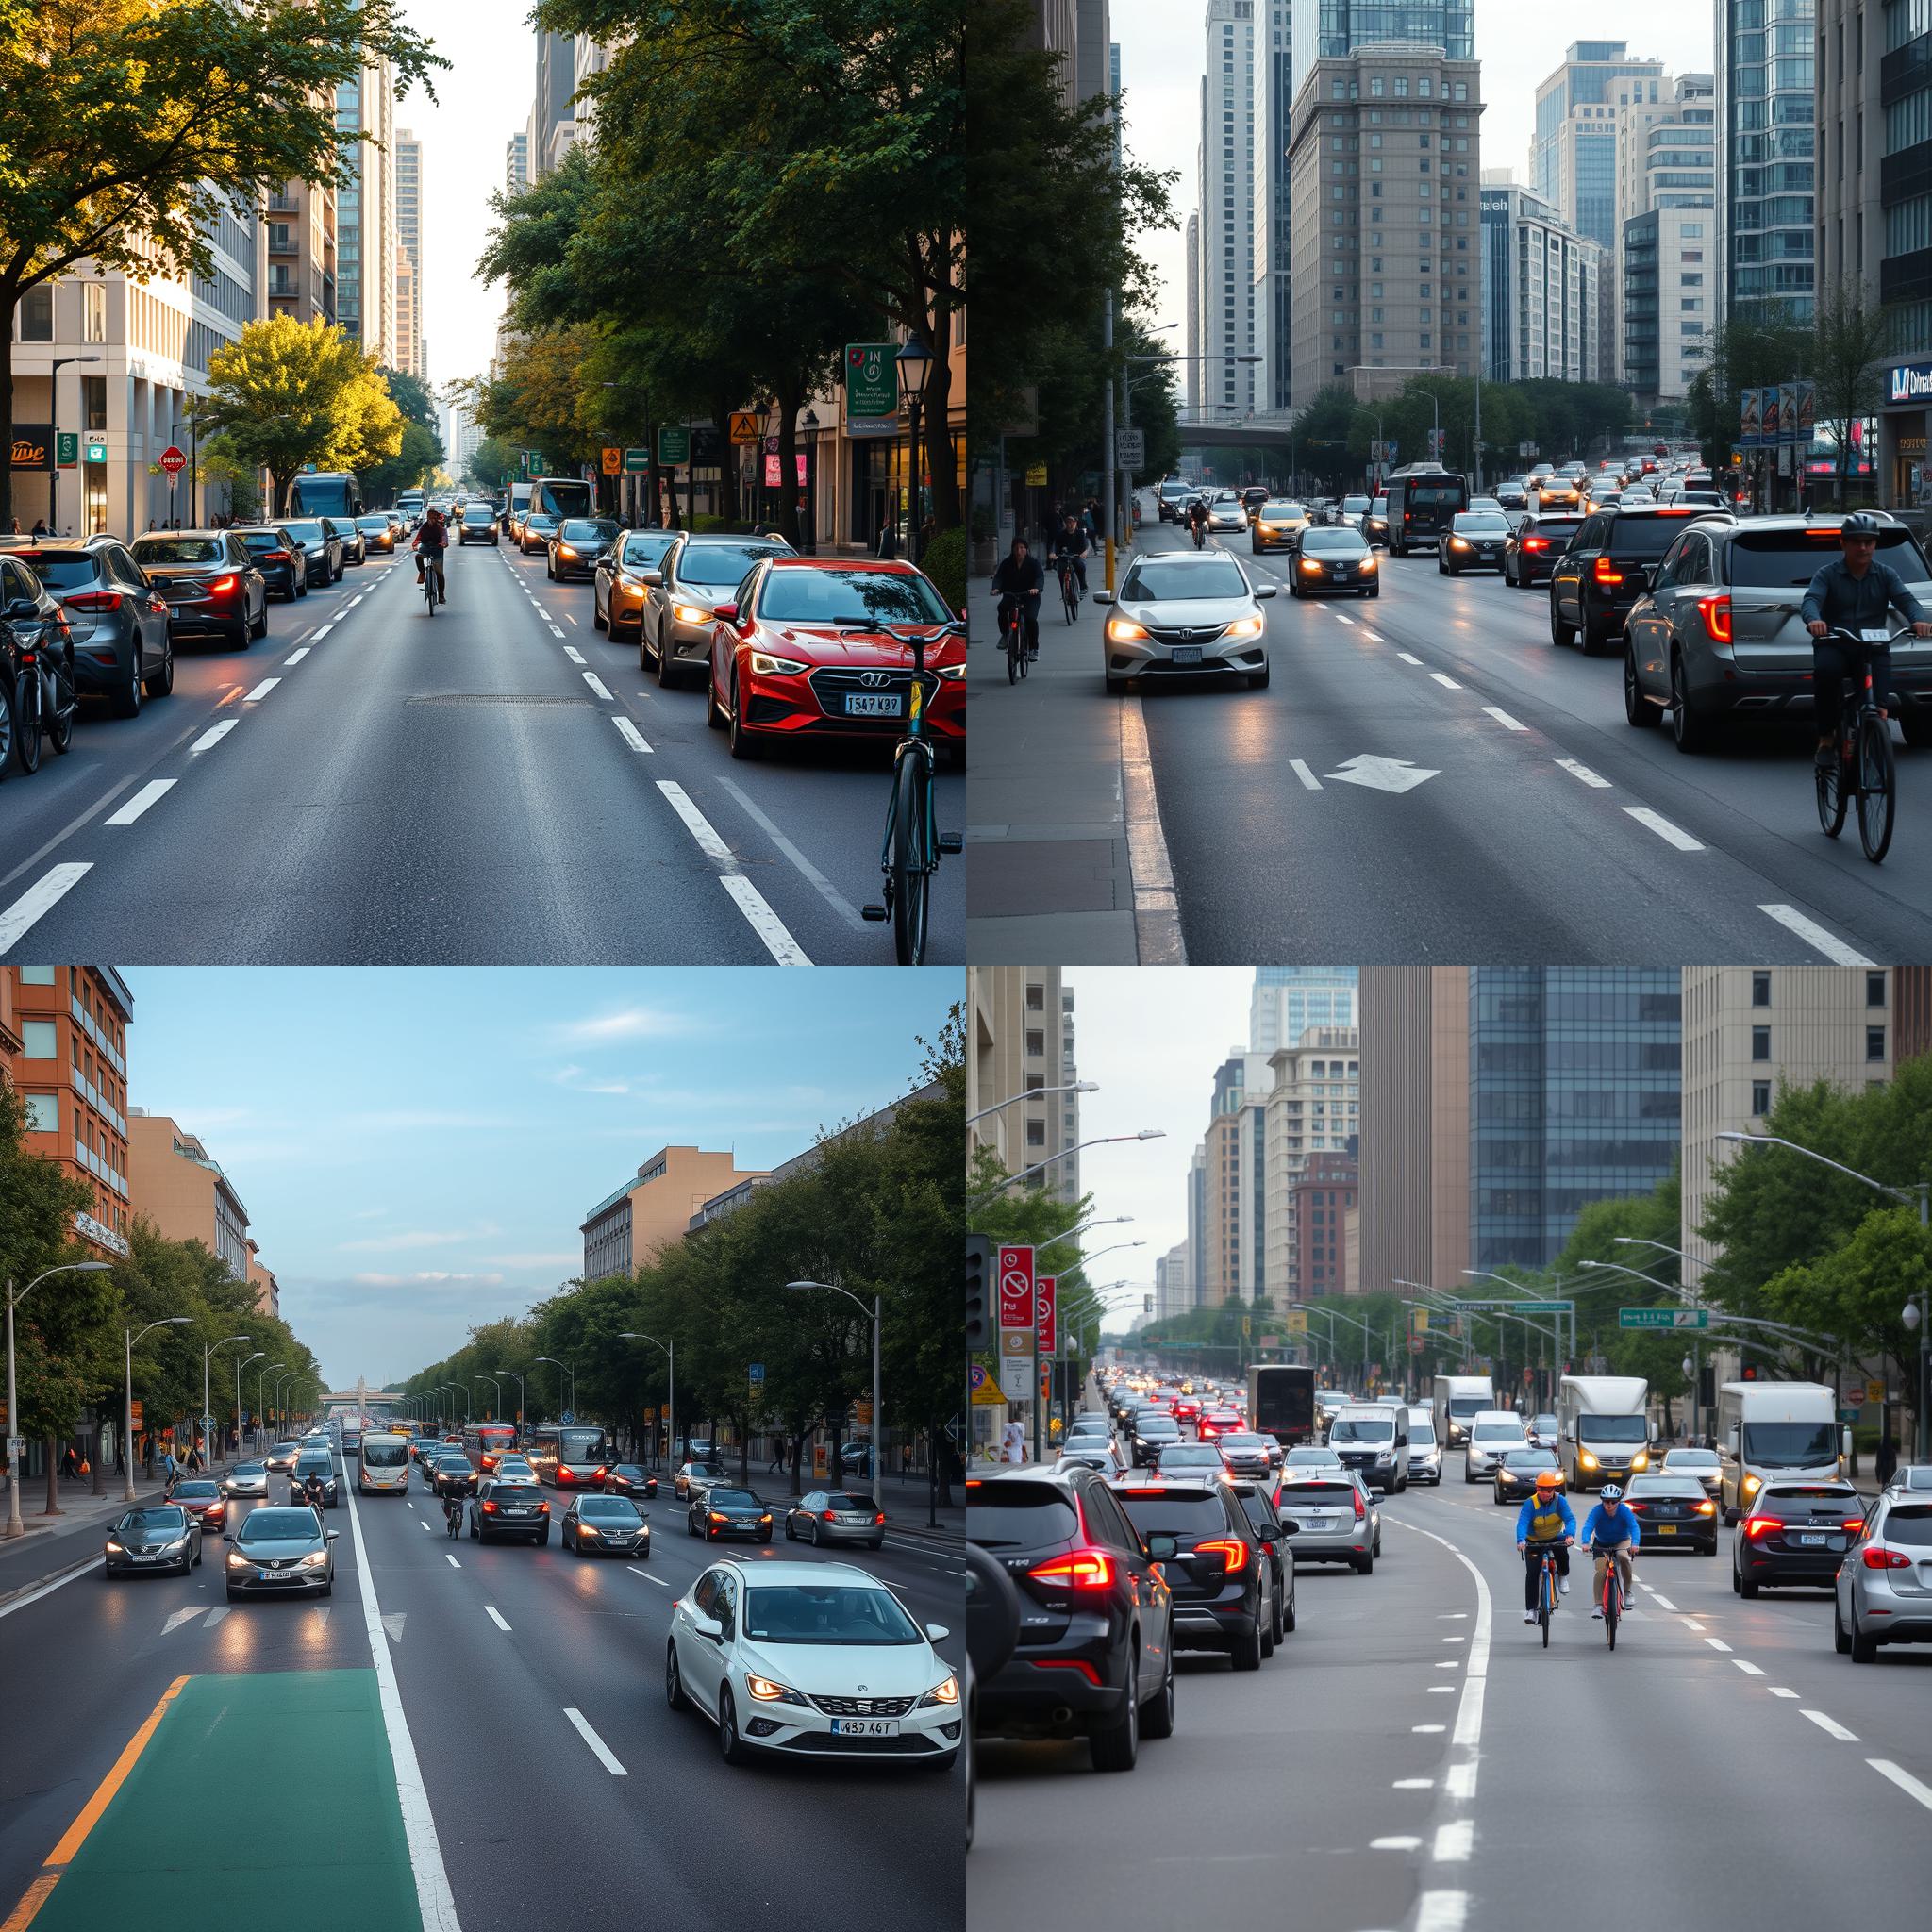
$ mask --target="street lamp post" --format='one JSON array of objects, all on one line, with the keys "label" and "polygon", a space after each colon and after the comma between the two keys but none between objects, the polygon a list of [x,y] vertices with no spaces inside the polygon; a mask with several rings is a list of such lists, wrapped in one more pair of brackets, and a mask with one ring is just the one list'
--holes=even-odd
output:
[{"label": "street lamp post", "polygon": [[[871,1312],[874,1325],[871,1441],[875,1509],[883,1516],[885,1500],[882,1436],[883,1432],[880,1373],[882,1319],[880,1296],[874,1294]],[[861,1297],[838,1285],[811,1280],[795,1280],[786,1283],[787,1291],[823,1291],[843,1294],[864,1311],[865,1304]]]},{"label": "street lamp post", "polygon": [[816,523],[817,445],[822,423],[808,404],[800,424],[807,443],[806,505],[804,545],[807,554],[815,554],[817,532]]},{"label": "street lamp post", "polygon": [[206,1346],[204,1353],[204,1399],[201,1417],[201,1431],[204,1442],[204,1452],[211,1469],[213,1462],[211,1399],[209,1391],[209,1370],[212,1355],[224,1347],[251,1340],[250,1336],[242,1334]]},{"label": "street lamp post", "polygon": [[149,1332],[161,1326],[192,1324],[192,1317],[163,1318],[138,1330],[125,1330],[125,1372],[124,1412],[124,1450],[125,1476],[123,1500],[130,1503],[136,1500],[133,1474],[131,1369],[131,1354],[133,1345]]},{"label": "street lamp post", "polygon": [[242,1442],[242,1374],[245,1367],[258,1360],[265,1359],[267,1351],[257,1351],[247,1357],[236,1359],[236,1391],[235,1406],[238,1456]]},{"label": "street lamp post", "polygon": [[525,1406],[523,1376],[515,1372],[501,1369],[497,1373],[507,1378],[517,1380],[519,1390],[517,1421],[520,1431],[524,1425]]},{"label": "street lamp post", "polygon": [[1166,1137],[1164,1130],[1143,1129],[1136,1133],[1099,1137],[1062,1150],[1008,1177],[974,1205],[982,1205],[1019,1181],[1072,1155],[1094,1146],[1124,1141],[1146,1141]]},{"label": "street lamp post", "polygon": [[575,1372],[565,1363],[555,1357],[538,1357],[533,1361],[558,1366],[560,1372],[559,1391],[559,1410],[564,1407],[562,1376],[569,1376],[569,1389],[568,1407],[574,1414],[575,1407]]},{"label": "street lamp post", "polygon": [[7,1406],[8,1480],[8,1511],[4,1535],[9,1540],[25,1534],[19,1507],[19,1493],[25,1438],[19,1433],[16,1378],[14,1309],[42,1281],[56,1274],[70,1272],[108,1272],[110,1264],[100,1261],[89,1261],[49,1268],[16,1292],[10,1281],[6,1286]]},{"label": "street lamp post", "polygon": [[675,1426],[675,1344],[637,1331],[622,1331],[618,1339],[642,1340],[659,1348],[667,1354],[668,1367],[666,1415],[667,1433],[666,1439],[669,1455],[675,1459],[676,1441]]},{"label": "street lamp post", "polygon": [[52,454],[54,460],[50,480],[50,522],[53,535],[60,535],[58,508],[58,379],[59,369],[71,363],[97,363],[103,359],[100,356],[92,354],[57,358],[52,360],[50,381],[50,436],[54,444]]},{"label": "street lamp post", "polygon": [[258,1409],[262,1422],[262,1434],[266,1434],[265,1419],[267,1410],[266,1391],[265,1385],[267,1376],[283,1369],[285,1365],[278,1362],[268,1364],[258,1372]]},{"label": "street lamp post", "polygon": [[908,408],[910,437],[910,459],[908,485],[908,545],[910,560],[916,565],[920,560],[922,441],[922,412],[925,384],[934,359],[930,349],[915,335],[908,335],[896,358],[901,392]]},{"label": "street lamp post", "polygon": [[472,1377],[473,1382],[478,1380],[491,1382],[494,1394],[495,1406],[500,1414],[502,1404],[500,1384],[495,1377],[484,1373],[479,1372]]}]

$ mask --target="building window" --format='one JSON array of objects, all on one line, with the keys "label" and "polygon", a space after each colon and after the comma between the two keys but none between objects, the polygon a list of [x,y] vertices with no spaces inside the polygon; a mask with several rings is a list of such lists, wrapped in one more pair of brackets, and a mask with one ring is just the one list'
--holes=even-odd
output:
[{"label": "building window", "polygon": [[55,1059],[58,1056],[55,1022],[25,1020],[21,1023],[21,1032],[23,1042],[23,1057],[27,1058]]},{"label": "building window", "polygon": [[1025,1055],[1030,1058],[1042,1058],[1045,1051],[1045,1037],[1043,1031],[1039,1029],[1029,1029],[1025,1036]]},{"label": "building window", "polygon": [[83,340],[90,343],[105,343],[107,340],[107,291],[104,284],[91,281],[83,284]]},{"label": "building window", "polygon": [[1772,1096],[1771,1083],[1767,1081],[1754,1081],[1752,1085],[1752,1114],[1755,1119],[1766,1115],[1770,1110]]},{"label": "building window", "polygon": [[59,1127],[58,1102],[58,1096],[53,1094],[27,1094],[25,1101],[25,1124],[29,1131],[43,1132],[58,1132]]},{"label": "building window", "polygon": [[1044,1121],[1028,1120],[1026,1124],[1026,1143],[1029,1148],[1044,1147],[1046,1140],[1046,1129]]},{"label": "building window", "polygon": [[1758,970],[1752,974],[1752,1004],[1754,1008],[1769,1008],[1771,1004],[1771,974],[1767,971]]},{"label": "building window", "polygon": [[1044,990],[1042,984],[1028,984],[1025,991],[1025,1004],[1028,1011],[1042,1011],[1044,1008]]},{"label": "building window", "polygon": [[1883,1008],[1886,1004],[1886,974],[1881,970],[1867,972],[1866,982],[1866,1004],[1868,1008]]},{"label": "building window", "polygon": [[1886,1029],[1882,1026],[1867,1027],[1865,1057],[1868,1062],[1882,1061],[1886,1058]]},{"label": "building window", "polygon": [[1771,1029],[1767,1024],[1752,1027],[1752,1058],[1754,1062],[1769,1062],[1771,1058]]},{"label": "building window", "polygon": [[53,341],[53,291],[47,283],[42,283],[26,291],[19,300],[20,340],[24,341]]},{"label": "building window", "polygon": [[55,984],[55,969],[50,966],[22,966],[18,970],[21,984],[51,986]]}]

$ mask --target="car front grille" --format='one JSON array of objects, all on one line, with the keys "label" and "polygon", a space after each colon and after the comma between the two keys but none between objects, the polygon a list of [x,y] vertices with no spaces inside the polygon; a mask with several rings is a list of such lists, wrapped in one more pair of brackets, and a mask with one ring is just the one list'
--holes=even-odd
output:
[{"label": "car front grille", "polygon": [[[903,706],[911,687],[910,671],[856,671],[821,668],[810,673],[808,680],[826,715],[845,718],[843,700],[849,694],[897,694]],[[924,680],[926,705],[930,706],[940,681],[929,672]]]},{"label": "car front grille", "polygon": [[1209,645],[1220,640],[1225,631],[1225,624],[1196,626],[1164,626],[1149,625],[1147,630],[1150,641],[1166,645]]},{"label": "car front grille", "polygon": [[912,1708],[914,1700],[910,1697],[877,1698],[814,1696],[810,1700],[815,1707],[825,1715],[842,1717],[869,1717],[891,1718],[903,1716]]}]

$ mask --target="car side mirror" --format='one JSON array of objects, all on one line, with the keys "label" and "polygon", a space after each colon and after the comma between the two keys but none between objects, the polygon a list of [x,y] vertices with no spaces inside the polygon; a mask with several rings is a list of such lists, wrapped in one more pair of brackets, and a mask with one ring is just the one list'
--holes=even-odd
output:
[{"label": "car side mirror", "polygon": [[713,614],[718,621],[736,623],[740,614],[739,606],[734,602],[725,602],[715,607]]},{"label": "car side mirror", "polygon": [[722,1640],[723,1624],[713,1618],[693,1614],[691,1621],[693,1631],[699,1636],[714,1641]]},{"label": "car side mirror", "polygon": [[338,1540],[341,1533],[337,1530],[331,1529],[325,1532],[325,1537],[327,1541],[332,1542]]},{"label": "car side mirror", "polygon": [[1300,1533],[1300,1525],[1292,1520],[1284,1519],[1276,1526],[1278,1538],[1284,1540],[1292,1538]]},{"label": "car side mirror", "polygon": [[1257,1541],[1264,1544],[1274,1544],[1282,1540],[1284,1525],[1274,1524],[1263,1524],[1256,1530]]},{"label": "car side mirror", "polygon": [[929,1624],[924,1626],[925,1635],[931,1641],[938,1642],[946,1639],[950,1633],[949,1626],[936,1624]]},{"label": "car side mirror", "polygon": [[647,587],[658,588],[662,586],[664,579],[661,570],[651,569],[641,573],[641,580]]},{"label": "car side mirror", "polygon": [[8,604],[6,613],[9,619],[23,619],[31,620],[38,615],[37,606],[32,600],[25,598],[15,598]]},{"label": "car side mirror", "polygon": [[1117,601],[1114,591],[1103,589],[1096,589],[1091,592],[1091,601],[1098,605],[1112,605]]},{"label": "car side mirror", "polygon": [[1644,566],[1641,574],[1644,586],[1647,591],[1656,588],[1661,566],[1657,564]]},{"label": "car side mirror", "polygon": [[1277,593],[1277,587],[1274,585],[1263,585],[1256,587],[1254,593],[1258,600],[1273,599]]},{"label": "car side mirror", "polygon": [[1173,1534],[1156,1532],[1145,1537],[1143,1545],[1149,1557],[1157,1561],[1164,1561],[1170,1559],[1175,1555],[1177,1547],[1176,1538]]}]

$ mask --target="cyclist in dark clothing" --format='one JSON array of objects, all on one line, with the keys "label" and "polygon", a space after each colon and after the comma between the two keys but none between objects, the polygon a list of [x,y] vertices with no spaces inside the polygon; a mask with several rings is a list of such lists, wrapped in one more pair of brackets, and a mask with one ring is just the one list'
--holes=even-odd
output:
[{"label": "cyclist in dark clothing", "polygon": [[1815,761],[1823,766],[1834,757],[1841,720],[1843,679],[1859,674],[1865,656],[1870,655],[1876,694],[1882,702],[1889,692],[1890,653],[1886,645],[1855,647],[1828,636],[1833,629],[1890,628],[1890,613],[1894,608],[1911,621],[1917,637],[1932,636],[1932,620],[1894,569],[1875,558],[1879,521],[1865,511],[1846,517],[1840,530],[1842,556],[1816,571],[1800,609],[1814,642],[1814,719],[1819,736]]},{"label": "cyclist in dark clothing", "polygon": [[1088,590],[1085,560],[1091,548],[1086,528],[1074,512],[1070,510],[1064,516],[1061,526],[1054,540],[1051,553],[1057,568],[1062,558],[1070,559],[1084,594]]},{"label": "cyclist in dark clothing", "polygon": [[1014,537],[1009,556],[997,566],[991,586],[1001,597],[999,619],[1002,637],[1009,610],[1017,604],[1023,614],[1027,657],[1036,658],[1039,650],[1039,620],[1043,574],[1040,562],[1032,557],[1024,537]]}]

